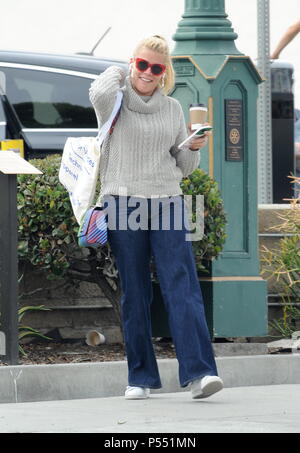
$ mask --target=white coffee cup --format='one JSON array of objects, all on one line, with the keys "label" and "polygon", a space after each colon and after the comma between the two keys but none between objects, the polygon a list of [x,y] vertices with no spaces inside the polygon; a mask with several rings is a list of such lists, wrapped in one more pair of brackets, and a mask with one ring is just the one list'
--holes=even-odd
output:
[{"label": "white coffee cup", "polygon": [[204,104],[191,104],[189,109],[190,115],[191,130],[194,131],[198,129],[202,125],[206,122],[208,109],[207,108]]},{"label": "white coffee cup", "polygon": [[106,340],[104,335],[99,332],[95,330],[92,330],[88,332],[86,336],[86,343],[90,346],[97,346],[100,344],[106,343],[105,342]]}]

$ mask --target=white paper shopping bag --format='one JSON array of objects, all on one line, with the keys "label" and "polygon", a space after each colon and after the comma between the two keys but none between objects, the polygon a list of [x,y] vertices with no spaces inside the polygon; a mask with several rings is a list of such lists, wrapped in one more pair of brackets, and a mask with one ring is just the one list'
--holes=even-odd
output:
[{"label": "white paper shopping bag", "polygon": [[97,137],[69,137],[66,141],[63,152],[59,174],[59,179],[62,184],[68,191],[74,214],[79,224],[80,224],[85,213],[90,208],[94,198],[97,182],[99,175],[99,169],[102,143],[109,132],[115,118],[121,107],[123,95],[122,91],[117,91],[116,100],[114,108],[110,117],[106,123],[100,129]]}]

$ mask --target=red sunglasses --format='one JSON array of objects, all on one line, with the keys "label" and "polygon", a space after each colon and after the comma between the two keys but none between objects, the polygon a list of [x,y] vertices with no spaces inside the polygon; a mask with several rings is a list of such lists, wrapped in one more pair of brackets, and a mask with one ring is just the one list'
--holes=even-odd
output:
[{"label": "red sunglasses", "polygon": [[158,76],[162,74],[166,71],[166,67],[165,65],[156,63],[152,64],[148,62],[148,61],[141,58],[133,58],[135,59],[131,59],[131,62],[135,61],[135,65],[138,71],[141,72],[145,72],[150,66],[151,72],[153,75]]}]

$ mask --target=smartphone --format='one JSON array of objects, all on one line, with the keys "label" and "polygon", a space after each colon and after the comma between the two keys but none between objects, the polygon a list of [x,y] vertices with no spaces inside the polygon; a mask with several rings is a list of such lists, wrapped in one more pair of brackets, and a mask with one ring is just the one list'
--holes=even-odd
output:
[{"label": "smartphone", "polygon": [[195,135],[197,136],[201,136],[204,135],[205,132],[213,130],[214,129],[210,126],[207,126],[203,127],[201,129],[197,130]]},{"label": "smartphone", "polygon": [[189,145],[192,141],[195,136],[199,137],[203,136],[206,131],[210,131],[214,129],[210,126],[201,126],[201,127],[192,133],[192,135],[191,135],[179,145],[179,148],[183,148]]}]

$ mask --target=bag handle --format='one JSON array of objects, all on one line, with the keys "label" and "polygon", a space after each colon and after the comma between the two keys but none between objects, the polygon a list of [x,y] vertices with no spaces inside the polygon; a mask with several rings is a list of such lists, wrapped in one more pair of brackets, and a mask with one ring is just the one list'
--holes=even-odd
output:
[{"label": "bag handle", "polygon": [[105,124],[101,127],[97,136],[96,139],[98,143],[98,146],[101,146],[105,138],[109,132],[113,123],[113,122],[119,111],[121,107],[123,96],[123,92],[119,89],[116,95],[116,99],[114,107],[112,112],[109,118]]}]

